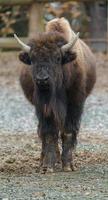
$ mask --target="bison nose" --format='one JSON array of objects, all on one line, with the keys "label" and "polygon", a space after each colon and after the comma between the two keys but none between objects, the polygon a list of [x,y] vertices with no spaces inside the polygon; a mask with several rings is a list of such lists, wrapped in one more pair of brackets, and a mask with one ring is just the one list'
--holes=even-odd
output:
[{"label": "bison nose", "polygon": [[42,77],[42,78],[38,76],[36,79],[37,84],[47,84],[49,79],[49,77],[47,76]]}]

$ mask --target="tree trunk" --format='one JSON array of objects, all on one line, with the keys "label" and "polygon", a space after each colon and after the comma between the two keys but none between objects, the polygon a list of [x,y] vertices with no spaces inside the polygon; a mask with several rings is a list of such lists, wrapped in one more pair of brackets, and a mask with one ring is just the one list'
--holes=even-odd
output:
[{"label": "tree trunk", "polygon": [[43,23],[43,4],[41,3],[34,3],[30,6],[29,21],[29,36],[30,38],[36,35],[38,33],[36,32],[40,32],[42,31],[44,26]]},{"label": "tree trunk", "polygon": [[90,2],[92,3],[88,2],[90,3],[85,3],[86,8],[87,12],[88,16],[89,15],[90,19],[89,30],[91,39],[92,38],[104,38],[104,39],[106,38],[107,28],[107,7],[106,2]]}]

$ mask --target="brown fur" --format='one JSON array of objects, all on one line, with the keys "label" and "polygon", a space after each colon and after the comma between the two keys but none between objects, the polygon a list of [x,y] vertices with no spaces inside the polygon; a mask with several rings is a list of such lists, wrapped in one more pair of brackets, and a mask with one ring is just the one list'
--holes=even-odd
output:
[{"label": "brown fur", "polygon": [[[25,68],[21,71],[20,81],[25,95],[30,102],[35,105],[37,110],[39,121],[39,125],[38,132],[42,140],[42,149],[41,160],[42,164],[48,167],[50,162],[51,166],[55,164],[56,154],[60,155],[59,154],[58,145],[58,138],[59,130],[61,131],[62,139],[62,159],[63,169],[69,169],[68,163],[72,168],[72,157],[71,152],[77,141],[76,137],[79,130],[81,117],[85,100],[92,90],[96,80],[96,76],[95,65],[96,65],[94,56],[89,47],[79,38],[73,49],[66,53],[64,58],[61,52],[61,46],[65,44],[75,37],[75,33],[73,31],[70,27],[68,21],[63,18],[59,19],[58,18],[48,22],[46,28],[46,32],[38,35],[35,39],[31,40],[29,44],[31,47],[30,56],[29,54],[27,60],[29,64],[31,60],[35,60],[32,75],[29,69]],[[36,80],[37,70],[39,75],[39,66],[41,69],[41,76],[43,71],[47,70],[48,65],[50,65],[49,71],[53,74],[52,82],[49,84],[56,90],[52,90],[52,98],[49,97],[50,92],[46,94],[44,90],[40,90],[40,93],[35,93],[37,92],[35,80]],[[57,55],[62,55],[62,60],[60,64],[56,63]],[[24,55],[20,54],[20,60],[24,61]],[[50,98],[50,101],[46,101]]]},{"label": "brown fur", "polygon": [[33,98],[34,100],[33,96],[34,92],[34,85],[30,70],[29,71],[28,67],[24,67],[22,70],[20,77],[20,83],[24,92],[24,93],[26,97],[30,102],[32,104],[34,104]]},{"label": "brown fur", "polygon": [[[96,74],[95,69],[96,63],[95,58],[89,47],[80,39],[76,42],[76,43],[72,51],[75,51],[77,55],[75,62],[76,67],[80,69],[79,70],[81,74],[83,81],[86,82],[86,95],[87,97],[90,93],[93,87],[96,80]],[[74,31],[71,28],[68,22],[65,18],[58,18],[48,22],[48,23],[46,27],[46,32],[50,32],[51,30],[60,32],[67,42],[68,42],[73,38],[74,40],[75,35]],[[69,68],[70,63],[69,65],[68,63],[67,67],[67,71],[70,71]],[[69,74],[71,74],[70,72]],[[70,67],[71,69],[71,66]]]}]

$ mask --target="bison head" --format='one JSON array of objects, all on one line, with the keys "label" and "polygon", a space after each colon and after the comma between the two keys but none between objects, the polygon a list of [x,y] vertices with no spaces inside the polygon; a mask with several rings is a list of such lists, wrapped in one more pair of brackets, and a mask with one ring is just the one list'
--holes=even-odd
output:
[{"label": "bison head", "polygon": [[76,54],[71,51],[70,51],[77,40],[78,38],[78,33],[76,36],[74,40],[75,41],[70,41],[70,43],[66,44],[66,42],[62,36],[58,33],[54,32],[55,33],[47,33],[39,34],[36,39],[31,40],[29,44],[27,45],[26,45],[20,41],[16,35],[14,35],[18,42],[20,43],[24,50],[24,52],[20,52],[19,59],[26,64],[32,66],[32,74],[34,82],[39,89],[47,89],[50,87],[55,86],[60,87],[62,83],[63,79],[63,65],[67,63],[71,62],[76,58]]}]

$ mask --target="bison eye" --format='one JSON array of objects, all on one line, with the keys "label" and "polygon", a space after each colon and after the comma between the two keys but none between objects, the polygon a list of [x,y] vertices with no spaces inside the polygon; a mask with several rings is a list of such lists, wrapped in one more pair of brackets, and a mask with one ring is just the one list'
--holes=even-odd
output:
[{"label": "bison eye", "polygon": [[61,62],[61,57],[58,55],[56,55],[55,59],[55,63],[58,64]]}]

